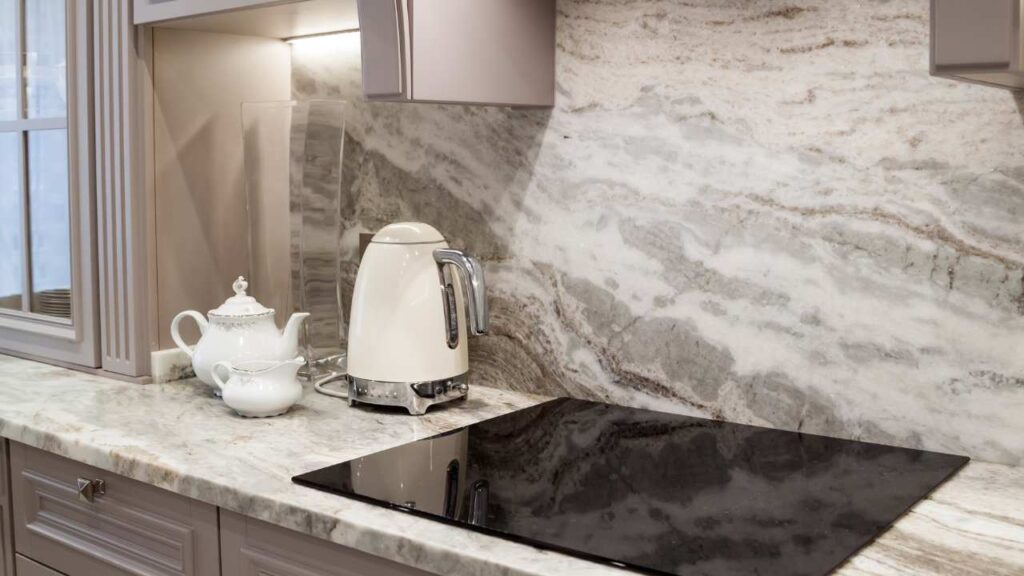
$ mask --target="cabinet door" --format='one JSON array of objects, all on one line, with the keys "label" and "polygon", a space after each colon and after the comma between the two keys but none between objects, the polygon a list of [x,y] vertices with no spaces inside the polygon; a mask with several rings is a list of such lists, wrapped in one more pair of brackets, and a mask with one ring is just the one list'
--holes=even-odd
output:
[{"label": "cabinet door", "polygon": [[11,501],[8,481],[9,473],[7,450],[7,441],[0,437],[0,576],[14,576],[13,561],[14,552],[11,540],[11,512],[10,505]]},{"label": "cabinet door", "polygon": [[221,510],[221,522],[222,574],[233,576],[429,576],[429,573],[330,542],[318,539],[227,511]]},{"label": "cabinet door", "polygon": [[1024,7],[1020,0],[931,0],[931,73],[938,76],[1013,89],[1024,89],[1024,48],[1021,44],[1020,37]]},{"label": "cabinet door", "polygon": [[554,102],[556,6],[553,0],[407,0],[410,24],[412,80],[411,98],[416,101],[490,104],[520,106],[551,106]]},{"label": "cabinet door", "polygon": [[369,98],[391,99],[408,97],[405,77],[407,73],[404,64],[407,60],[405,53],[406,48],[405,35],[405,15],[404,0],[358,0],[358,14],[360,30],[363,92]]},{"label": "cabinet door", "polygon": [[366,99],[514,106],[552,106],[554,102],[556,0],[358,0],[363,89]]},{"label": "cabinet door", "polygon": [[[217,511],[215,507],[64,458],[16,443],[10,443],[11,484],[15,548],[18,553],[70,576],[185,576],[219,576]],[[103,480],[106,493],[95,494],[91,502],[80,498],[78,481]]]},{"label": "cabinet door", "polygon": [[99,366],[97,323],[95,225],[93,213],[89,75],[90,65],[90,0],[10,0],[0,3],[0,77],[0,348],[22,354],[94,367]]},{"label": "cabinet door", "polygon": [[20,576],[64,576],[64,575],[45,566],[23,556],[18,555],[16,559],[17,575]]},{"label": "cabinet door", "polygon": [[142,24],[156,22],[251,7],[290,3],[298,0],[134,0],[134,24]]}]

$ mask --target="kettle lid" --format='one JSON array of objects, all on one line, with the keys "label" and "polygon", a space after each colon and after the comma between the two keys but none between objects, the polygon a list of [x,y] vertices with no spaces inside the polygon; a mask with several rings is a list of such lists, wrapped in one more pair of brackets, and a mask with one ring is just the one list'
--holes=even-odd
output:
[{"label": "kettle lid", "polygon": [[244,317],[251,317],[267,315],[273,315],[275,310],[267,308],[262,305],[253,297],[246,294],[248,283],[242,276],[239,276],[232,285],[235,295],[229,298],[219,307],[209,312],[210,316]]},{"label": "kettle lid", "polygon": [[446,241],[443,236],[437,229],[427,224],[415,222],[402,222],[387,225],[375,234],[370,242],[381,244],[417,244],[438,243]]}]

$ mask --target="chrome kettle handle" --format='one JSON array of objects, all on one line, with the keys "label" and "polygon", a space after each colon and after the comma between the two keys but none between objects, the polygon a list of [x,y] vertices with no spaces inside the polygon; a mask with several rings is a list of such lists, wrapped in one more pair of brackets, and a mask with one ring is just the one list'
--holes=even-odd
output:
[{"label": "chrome kettle handle", "polygon": [[441,267],[447,264],[451,264],[460,271],[463,276],[465,289],[468,293],[469,326],[471,334],[478,335],[486,334],[489,327],[489,315],[486,297],[484,271],[478,260],[462,251],[454,249],[434,249],[433,254],[435,262]]}]

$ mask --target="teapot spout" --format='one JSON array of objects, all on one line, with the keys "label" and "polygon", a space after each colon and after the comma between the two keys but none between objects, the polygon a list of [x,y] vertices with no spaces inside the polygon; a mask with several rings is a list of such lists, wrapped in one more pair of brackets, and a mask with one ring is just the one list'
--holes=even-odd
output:
[{"label": "teapot spout", "polygon": [[307,312],[296,312],[290,317],[283,330],[282,334],[283,342],[291,349],[297,349],[299,330],[304,320],[311,315]]}]

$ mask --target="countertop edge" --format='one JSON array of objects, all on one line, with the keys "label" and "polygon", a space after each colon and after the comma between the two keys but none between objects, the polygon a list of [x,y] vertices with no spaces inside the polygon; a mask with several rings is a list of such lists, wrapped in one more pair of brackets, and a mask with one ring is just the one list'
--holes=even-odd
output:
[{"label": "countertop edge", "polygon": [[[315,509],[292,501],[289,495],[266,495],[248,492],[237,487],[204,477],[191,470],[168,466],[75,438],[82,430],[69,434],[56,433],[0,416],[0,437],[32,447],[258,520],[437,574],[532,576],[548,576],[555,574],[603,575],[636,574],[613,567],[447,525],[440,531],[437,522],[349,499],[344,499],[346,511],[340,514]],[[451,530],[460,531],[478,547],[451,545],[451,539],[436,535]],[[308,488],[293,485],[295,491],[312,491]],[[102,376],[82,375],[90,380]],[[548,398],[536,397],[538,403]]]},{"label": "countertop edge", "polygon": [[[261,521],[441,575],[540,576],[565,573],[586,576],[637,574],[615,567],[482,534],[351,499],[326,494],[289,482],[295,467],[287,453],[263,469],[259,465],[276,445],[265,447],[255,425],[222,419],[229,411],[188,383],[152,385],[126,384],[91,375],[0,357],[0,366],[13,368],[0,374],[0,384],[10,384],[11,390],[0,392],[0,437],[17,442]],[[838,576],[873,576],[905,573],[956,574],[943,568],[967,561],[994,562],[1005,568],[991,574],[1019,574],[1024,567],[1024,468],[971,461],[898,519],[888,530],[837,567]],[[298,433],[300,441],[324,430],[309,428],[319,422],[352,419],[356,430],[381,433],[367,440],[366,448],[373,451],[390,442],[403,443],[411,434],[425,437],[458,426],[460,421],[479,420],[549,399],[544,397],[478,386],[482,400],[465,410],[414,419],[352,413],[308,391],[304,402],[307,415],[264,423],[263,434]],[[254,432],[236,441],[249,450],[236,454],[218,442],[220,429],[164,441],[161,434],[181,423],[223,425],[228,432]],[[121,422],[126,414],[146,421],[145,406],[159,410],[176,401],[162,422],[172,426],[139,428],[140,422]],[[209,465],[210,455],[231,454],[231,466]],[[309,461],[333,458],[335,452],[313,454]],[[254,478],[240,478],[238,472],[255,468]],[[116,398],[112,407],[103,402],[113,394]],[[936,569],[934,558],[948,562]],[[261,479],[271,480],[263,493]],[[61,404],[64,398],[75,398],[72,404]],[[302,448],[321,446],[308,441]],[[53,390],[45,389],[52,377]]]}]

